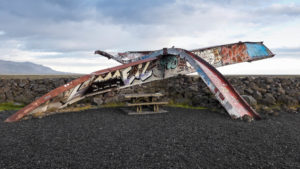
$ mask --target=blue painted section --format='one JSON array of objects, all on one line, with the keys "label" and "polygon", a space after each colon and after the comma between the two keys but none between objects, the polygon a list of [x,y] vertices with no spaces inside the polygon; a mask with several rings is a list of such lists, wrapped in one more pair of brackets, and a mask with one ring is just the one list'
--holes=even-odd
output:
[{"label": "blue painted section", "polygon": [[207,84],[208,86],[212,83],[211,82],[209,78],[201,68],[197,66],[199,68],[196,69],[198,74],[200,75]]},{"label": "blue painted section", "polygon": [[268,52],[267,48],[262,44],[260,43],[246,43],[247,51],[249,56],[254,59],[258,58],[262,58],[271,55]]},{"label": "blue painted section", "polygon": [[142,56],[141,59],[138,60],[140,60],[149,59],[147,58],[157,57],[157,56],[162,54],[164,52],[161,50],[154,52],[147,55]]},{"label": "blue painted section", "polygon": [[146,59],[150,57],[149,55],[145,55],[141,57],[141,61],[142,60]]}]

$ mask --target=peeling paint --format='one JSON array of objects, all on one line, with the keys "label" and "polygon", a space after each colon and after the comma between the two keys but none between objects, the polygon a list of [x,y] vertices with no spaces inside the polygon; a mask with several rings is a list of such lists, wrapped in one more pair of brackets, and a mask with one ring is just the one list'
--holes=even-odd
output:
[{"label": "peeling paint", "polygon": [[[156,80],[160,80],[180,74],[187,74],[196,71],[212,92],[227,111],[232,118],[240,118],[246,115],[257,119],[259,116],[243,99],[226,80],[214,67],[248,61],[252,59],[261,59],[275,56],[264,46],[265,50],[261,52],[261,47],[262,43],[253,43],[259,45],[247,48],[249,42],[246,43],[238,43],[188,51],[183,49],[175,48],[165,48],[161,50],[151,52],[147,51],[137,52],[128,52],[118,56],[127,59],[128,63],[123,65],[94,72],[90,74],[74,80],[48,93],[22,109],[7,119],[6,122],[10,122],[17,121],[27,116],[31,116],[35,117],[53,114],[56,110],[61,109],[84,98],[116,90],[120,90],[133,85],[141,84]],[[94,53],[102,54],[109,58],[116,59],[111,55],[101,51],[97,51]],[[250,53],[251,57],[247,54]]]}]

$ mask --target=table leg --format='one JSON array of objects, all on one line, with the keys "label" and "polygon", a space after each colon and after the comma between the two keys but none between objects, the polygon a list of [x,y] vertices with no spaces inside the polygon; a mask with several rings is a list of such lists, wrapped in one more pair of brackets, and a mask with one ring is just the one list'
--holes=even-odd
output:
[{"label": "table leg", "polygon": [[142,107],[143,106],[140,105],[136,106],[136,111],[140,113],[141,111],[142,113]]}]

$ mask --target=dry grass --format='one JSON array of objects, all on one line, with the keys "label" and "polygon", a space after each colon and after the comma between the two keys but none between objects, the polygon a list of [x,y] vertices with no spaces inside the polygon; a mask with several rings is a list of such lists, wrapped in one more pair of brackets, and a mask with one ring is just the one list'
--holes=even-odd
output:
[{"label": "dry grass", "polygon": [[0,111],[13,110],[18,110],[24,107],[26,105],[21,104],[7,103],[0,103]]}]

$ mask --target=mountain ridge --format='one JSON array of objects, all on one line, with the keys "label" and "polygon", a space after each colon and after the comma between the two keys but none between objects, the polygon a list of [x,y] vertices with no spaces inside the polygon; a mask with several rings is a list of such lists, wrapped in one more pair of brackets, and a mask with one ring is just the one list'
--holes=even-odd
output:
[{"label": "mountain ridge", "polygon": [[27,62],[17,62],[13,61],[3,60],[0,59],[0,74],[3,75],[58,75],[69,74],[71,73],[57,71],[49,67],[31,62],[25,61]]}]

